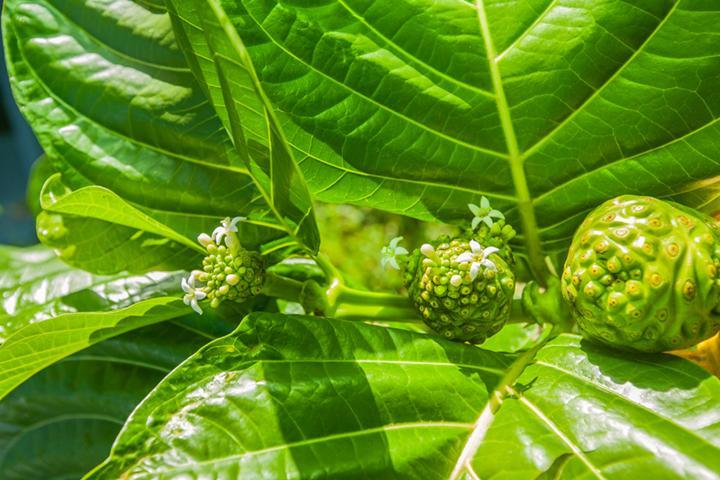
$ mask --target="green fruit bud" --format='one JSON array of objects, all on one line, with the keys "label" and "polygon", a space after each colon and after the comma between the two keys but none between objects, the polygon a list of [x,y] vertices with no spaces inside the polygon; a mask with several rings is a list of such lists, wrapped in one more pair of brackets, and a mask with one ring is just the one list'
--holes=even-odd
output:
[{"label": "green fruit bud", "polygon": [[712,219],[687,207],[647,197],[621,196],[600,206],[588,216],[576,233],[569,251],[562,277],[562,291],[584,336],[619,348],[647,352],[659,352],[688,347],[714,335],[720,328],[720,276],[720,231]]},{"label": "green fruit bud", "polygon": [[[515,278],[512,270],[497,247],[483,247],[474,240],[442,238],[435,244],[426,244],[411,254],[407,260],[406,283],[411,299],[427,325],[436,332],[448,339],[478,344],[501,329],[508,319],[515,285]],[[506,253],[512,254],[509,248]]]}]

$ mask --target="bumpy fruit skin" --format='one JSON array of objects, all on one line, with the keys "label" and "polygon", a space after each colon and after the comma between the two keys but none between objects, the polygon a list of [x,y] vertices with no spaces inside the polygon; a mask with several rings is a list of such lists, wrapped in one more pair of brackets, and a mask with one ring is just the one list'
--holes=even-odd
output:
[{"label": "bumpy fruit skin", "polygon": [[562,278],[562,294],[571,305],[574,316],[583,335],[618,348],[646,352],[659,352],[688,347],[708,338],[720,329],[720,316],[717,309],[720,298],[720,245],[718,229],[713,220],[691,209],[648,197],[621,196],[603,204],[589,215],[576,233],[569,251]]},{"label": "bumpy fruit skin", "polygon": [[[471,250],[469,240],[456,239],[451,241],[441,241],[434,246],[437,261],[427,257],[415,249],[408,260],[405,282],[411,299],[427,325],[433,330],[448,339],[476,344],[481,343],[501,329],[509,318],[515,283],[513,271],[498,253],[489,256],[489,260],[495,265],[495,269],[482,266],[473,280],[470,273],[471,262],[456,262],[458,256]],[[479,260],[480,255],[475,255],[475,259]]]},{"label": "bumpy fruit skin", "polygon": [[265,271],[263,259],[258,253],[245,250],[240,247],[233,252],[225,245],[218,245],[213,241],[209,241],[206,246],[208,254],[203,260],[203,270],[197,276],[198,280],[205,283],[203,290],[207,292],[207,299],[211,301],[211,306],[216,307],[224,300],[229,300],[240,302],[257,295],[261,292],[265,279]]}]

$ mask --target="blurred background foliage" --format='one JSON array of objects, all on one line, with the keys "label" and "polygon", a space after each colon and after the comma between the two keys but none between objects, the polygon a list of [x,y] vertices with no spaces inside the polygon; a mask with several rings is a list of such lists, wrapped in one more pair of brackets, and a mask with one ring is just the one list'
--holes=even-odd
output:
[{"label": "blurred background foliage", "polygon": [[26,201],[26,190],[28,178],[33,163],[41,154],[41,150],[31,130],[19,112],[12,97],[3,52],[0,48],[0,244],[25,245],[36,243],[33,218]]}]

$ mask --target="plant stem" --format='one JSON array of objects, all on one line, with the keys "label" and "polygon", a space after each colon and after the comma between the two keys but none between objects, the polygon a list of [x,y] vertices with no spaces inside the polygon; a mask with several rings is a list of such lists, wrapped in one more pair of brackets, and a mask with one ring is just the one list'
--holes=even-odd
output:
[{"label": "plant stem", "polygon": [[267,296],[279,298],[290,301],[298,302],[301,300],[303,291],[303,282],[284,277],[268,272],[266,275],[262,293]]}]

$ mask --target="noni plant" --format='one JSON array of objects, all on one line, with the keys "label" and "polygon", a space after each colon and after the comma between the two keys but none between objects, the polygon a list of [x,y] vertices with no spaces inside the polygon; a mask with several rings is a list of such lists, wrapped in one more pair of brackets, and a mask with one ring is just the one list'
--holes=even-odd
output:
[{"label": "noni plant", "polygon": [[649,352],[659,352],[692,346],[720,331],[720,230],[713,219],[688,209],[652,198],[627,195],[606,202],[591,213],[577,231],[569,251],[563,274],[563,294],[570,302],[580,330],[589,337],[614,346]]},{"label": "noni plant", "polygon": [[720,170],[720,3],[700,0],[581,1],[519,0],[418,0],[397,2],[290,0],[5,0],[2,17],[3,48],[13,97],[43,148],[27,187],[41,245],[0,249],[0,478],[433,479],[720,479],[720,386],[715,359],[719,308],[717,211]]}]

